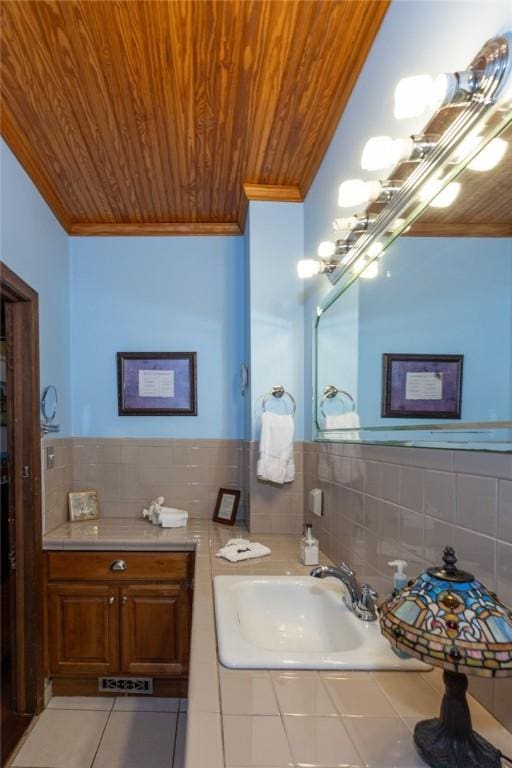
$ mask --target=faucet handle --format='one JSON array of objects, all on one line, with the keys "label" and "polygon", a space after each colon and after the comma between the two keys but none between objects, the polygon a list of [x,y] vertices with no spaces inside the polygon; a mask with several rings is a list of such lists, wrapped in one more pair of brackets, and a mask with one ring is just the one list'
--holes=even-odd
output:
[{"label": "faucet handle", "polygon": [[378,615],[374,602],[378,597],[378,593],[368,584],[363,584],[361,587],[361,596],[356,607],[356,614],[362,619],[366,621],[373,621],[377,619]]},{"label": "faucet handle", "polygon": [[348,576],[353,577],[355,576],[355,572],[347,563],[343,562],[340,565],[340,569],[344,571]]},{"label": "faucet handle", "polygon": [[363,584],[361,587],[361,597],[359,603],[361,607],[366,610],[373,611],[375,610],[374,602],[378,597],[377,591],[372,588],[369,584]]}]

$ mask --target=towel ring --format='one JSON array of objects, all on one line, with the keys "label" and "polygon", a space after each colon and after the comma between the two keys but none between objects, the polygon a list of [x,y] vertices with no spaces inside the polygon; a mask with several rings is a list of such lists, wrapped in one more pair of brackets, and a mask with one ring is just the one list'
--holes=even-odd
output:
[{"label": "towel ring", "polygon": [[345,397],[349,400],[351,405],[350,412],[354,412],[356,408],[355,400],[347,391],[339,389],[335,385],[330,384],[325,387],[323,391],[323,396],[320,402],[320,411],[322,416],[326,419],[326,414],[324,408],[324,404],[326,400],[331,400],[339,395]]},{"label": "towel ring", "polygon": [[267,404],[271,402],[270,398],[282,399],[285,395],[290,401],[292,409],[292,415],[295,414],[296,408],[296,402],[292,395],[288,392],[285,389],[282,385],[274,385],[269,393],[264,396],[262,402],[262,410],[263,412],[267,411]]}]

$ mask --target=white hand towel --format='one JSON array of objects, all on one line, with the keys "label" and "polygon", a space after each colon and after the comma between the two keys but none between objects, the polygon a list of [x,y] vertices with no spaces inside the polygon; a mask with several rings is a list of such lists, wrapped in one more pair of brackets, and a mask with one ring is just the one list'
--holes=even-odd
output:
[{"label": "white hand towel", "polygon": [[171,508],[163,507],[159,513],[159,521],[163,528],[169,527],[171,528],[180,527],[186,527],[188,520],[188,513],[187,511]]},{"label": "white hand towel", "polygon": [[262,480],[282,485],[295,479],[295,469],[293,457],[294,441],[294,419],[292,415],[286,415],[269,412],[263,412],[262,417],[259,457],[257,465],[257,477]]},{"label": "white hand towel", "polygon": [[350,429],[358,429],[360,426],[359,414],[353,411],[348,413],[328,415],[325,416],[325,430],[344,430],[343,436],[348,439],[358,439],[360,433],[344,431]]},{"label": "white hand towel", "polygon": [[216,556],[221,557],[231,562],[235,562],[262,557],[271,554],[271,549],[260,543],[252,543],[248,540],[240,539],[234,539],[227,542],[227,544],[218,551]]}]

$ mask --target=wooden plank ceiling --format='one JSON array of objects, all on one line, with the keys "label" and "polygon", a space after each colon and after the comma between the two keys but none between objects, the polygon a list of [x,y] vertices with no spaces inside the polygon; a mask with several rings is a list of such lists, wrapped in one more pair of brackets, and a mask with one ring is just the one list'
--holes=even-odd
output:
[{"label": "wooden plank ceiling", "polygon": [[243,229],[247,199],[301,200],[308,190],[389,4],[387,0],[357,2],[348,0],[182,0],[154,1],[2,0],[2,134],[69,234],[239,233]]},{"label": "wooden plank ceiling", "polygon": [[445,208],[427,207],[408,233],[412,236],[505,237],[512,237],[512,125],[501,133],[500,138],[507,142],[507,146],[504,157],[496,167],[489,171],[481,172],[466,168],[456,180],[461,183],[460,193],[452,206]]}]

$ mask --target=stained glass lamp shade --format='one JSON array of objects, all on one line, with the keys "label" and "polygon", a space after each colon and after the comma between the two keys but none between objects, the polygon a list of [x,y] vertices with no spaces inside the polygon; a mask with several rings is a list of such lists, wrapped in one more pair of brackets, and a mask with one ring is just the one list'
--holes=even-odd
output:
[{"label": "stained glass lamp shade", "polygon": [[382,605],[380,613],[381,631],[394,647],[426,662],[444,669],[445,692],[439,718],[422,721],[415,726],[414,739],[418,751],[427,764],[436,768],[501,768],[500,752],[472,730],[470,715],[465,694],[467,687],[467,674],[494,677],[512,676],[512,611],[470,574],[457,568],[455,553],[451,547],[446,547],[443,556],[443,566],[428,569]]}]

